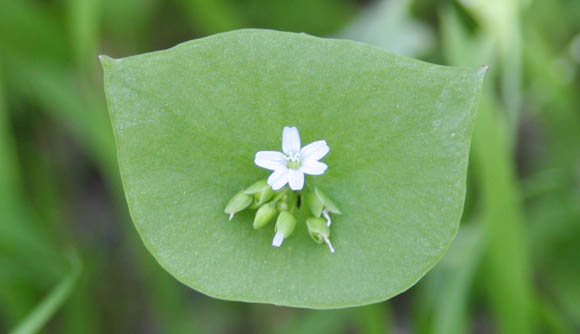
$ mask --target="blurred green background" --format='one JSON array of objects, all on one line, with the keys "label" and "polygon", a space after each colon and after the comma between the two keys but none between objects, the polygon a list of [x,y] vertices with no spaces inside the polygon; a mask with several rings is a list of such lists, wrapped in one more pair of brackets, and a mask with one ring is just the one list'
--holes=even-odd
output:
[{"label": "blurred green background", "polygon": [[[411,333],[580,333],[580,27],[580,0],[541,1],[489,0],[358,1],[348,0],[3,0],[0,4],[0,332],[93,333]],[[460,231],[451,249],[441,262],[412,289],[388,301],[365,307],[326,311],[316,311],[215,300],[185,287],[164,272],[144,248],[128,216],[117,169],[114,142],[104,100],[98,54],[121,57],[170,47],[182,41],[243,27],[267,28],[364,41],[399,54],[441,64],[474,66],[489,65],[470,160],[466,206]]]}]

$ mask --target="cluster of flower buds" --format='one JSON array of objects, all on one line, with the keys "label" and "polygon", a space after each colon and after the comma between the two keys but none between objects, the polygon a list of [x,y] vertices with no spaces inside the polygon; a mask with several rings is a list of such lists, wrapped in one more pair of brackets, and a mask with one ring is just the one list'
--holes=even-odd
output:
[{"label": "cluster of flower buds", "polygon": [[257,209],[253,223],[254,230],[263,228],[277,216],[275,227],[275,234],[272,242],[272,246],[279,247],[293,232],[297,222],[292,212],[307,207],[310,217],[306,221],[306,226],[311,237],[317,244],[326,243],[333,254],[334,249],[330,241],[330,226],[332,222],[330,214],[340,214],[338,207],[323,193],[317,187],[312,191],[298,192],[292,191],[287,187],[275,192],[264,179],[255,183],[246,189],[239,192],[227,203],[225,213],[229,215],[229,220],[233,219],[236,214],[246,209]]}]

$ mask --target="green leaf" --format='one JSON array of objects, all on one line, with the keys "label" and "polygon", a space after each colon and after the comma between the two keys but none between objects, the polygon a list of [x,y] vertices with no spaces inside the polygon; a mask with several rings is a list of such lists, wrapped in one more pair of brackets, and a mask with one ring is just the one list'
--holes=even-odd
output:
[{"label": "green leaf", "polygon": [[[354,42],[314,38],[307,35],[260,30],[240,30],[184,43],[168,50],[120,59],[102,58],[107,98],[117,141],[120,169],[132,218],[146,246],[164,268],[184,284],[211,296],[225,299],[314,308],[337,308],[378,302],[398,294],[415,284],[444,255],[456,233],[463,206],[468,152],[479,91],[485,69],[443,67],[397,56],[374,47]],[[309,213],[302,207],[295,215],[298,223],[292,236],[278,249],[271,246],[274,224],[257,231],[252,228],[252,212],[242,212],[232,224],[222,210],[235,193],[269,174],[252,163],[258,150],[280,150],[283,126],[298,126],[304,143],[325,138],[332,149],[324,161],[330,167],[324,175],[306,179],[306,185],[321,187],[341,209],[342,215],[333,217],[331,239],[337,253],[331,254],[326,247],[311,242],[304,223]]]},{"label": "green leaf", "polygon": [[486,247],[485,232],[485,227],[480,221],[474,221],[461,227],[455,241],[450,250],[435,269],[419,285],[419,291],[414,309],[418,310],[420,318],[420,324],[429,328],[415,328],[414,332],[439,334],[452,333],[467,333],[467,329],[469,309],[469,299],[477,269],[479,268]]},{"label": "green leaf", "polygon": [[71,267],[70,271],[42,300],[11,333],[14,334],[22,334],[37,333],[51,318],[60,308],[67,299],[75,286],[81,272],[82,264],[80,259],[76,253],[71,253]]}]

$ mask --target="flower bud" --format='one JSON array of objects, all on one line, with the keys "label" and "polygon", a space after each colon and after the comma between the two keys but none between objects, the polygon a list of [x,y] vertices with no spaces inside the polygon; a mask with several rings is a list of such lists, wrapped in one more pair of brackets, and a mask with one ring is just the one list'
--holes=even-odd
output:
[{"label": "flower bud", "polygon": [[276,223],[275,230],[276,233],[273,240],[272,245],[276,247],[280,247],[284,239],[288,238],[292,233],[296,225],[296,221],[293,215],[286,211],[282,211],[279,215]]},{"label": "flower bud", "polygon": [[[284,194],[279,197],[277,203],[277,207],[278,211],[288,211],[295,207],[296,207],[297,199],[297,194],[296,194],[292,192],[285,192]],[[276,197],[275,200],[276,202]]]},{"label": "flower bud", "polygon": [[244,190],[245,193],[253,196],[254,200],[251,207],[254,208],[258,208],[263,204],[267,202],[273,197],[275,193],[272,189],[267,183],[266,180],[261,180],[251,185],[251,186]]},{"label": "flower bud", "polygon": [[320,217],[322,213],[323,207],[323,205],[314,192],[309,192],[305,194],[304,199],[304,203],[308,208],[311,213],[314,217]]},{"label": "flower bud", "polygon": [[327,225],[330,226],[331,224],[331,220],[329,212],[337,214],[341,214],[341,212],[331,199],[323,193],[316,187],[313,192],[306,194],[305,199],[307,205],[310,211],[314,217],[319,217],[322,215],[326,220]]},{"label": "flower bud", "polygon": [[231,221],[236,213],[241,211],[247,208],[252,202],[252,196],[249,195],[243,192],[245,191],[241,191],[232,197],[226,206],[224,212],[229,215],[229,220]]},{"label": "flower bud", "polygon": [[311,237],[316,243],[320,243],[325,242],[328,246],[331,252],[334,253],[335,251],[329,239],[330,233],[330,229],[325,220],[321,218],[317,217],[312,217],[307,219],[306,223],[309,233]]},{"label": "flower bud", "polygon": [[316,217],[312,217],[307,219],[306,223],[309,233],[313,240],[317,243],[322,243],[325,237],[328,238],[330,234],[330,229],[327,225],[324,219]]},{"label": "flower bud", "polygon": [[261,180],[256,182],[244,190],[245,193],[248,194],[253,194],[259,192],[271,187],[267,184],[266,180]]},{"label": "flower bud", "polygon": [[332,213],[337,214],[341,214],[341,212],[336,205],[327,195],[322,192],[319,188],[315,187],[314,192],[314,193],[318,199],[322,204],[323,208]]},{"label": "flower bud", "polygon": [[268,203],[263,205],[257,210],[254,220],[253,225],[254,229],[259,229],[261,228],[270,222],[275,215],[276,214],[276,210],[273,204],[272,203]]},{"label": "flower bud", "polygon": [[290,208],[288,204],[287,196],[277,203],[277,209],[280,211],[288,211]]}]

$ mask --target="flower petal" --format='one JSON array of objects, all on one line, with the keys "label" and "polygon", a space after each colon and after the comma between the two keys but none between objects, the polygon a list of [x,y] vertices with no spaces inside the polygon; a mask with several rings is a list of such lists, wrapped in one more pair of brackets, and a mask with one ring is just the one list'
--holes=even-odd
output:
[{"label": "flower petal", "polygon": [[283,153],[275,151],[261,151],[256,153],[255,158],[255,164],[260,167],[271,170],[275,170],[282,167],[286,166],[285,162],[285,157]]},{"label": "flower petal", "polygon": [[270,186],[271,186],[273,190],[278,190],[285,186],[288,181],[288,175],[289,169],[285,167],[281,168],[279,168],[274,171],[270,176],[267,181]]},{"label": "flower petal", "polygon": [[330,149],[325,140],[320,140],[311,143],[302,148],[300,152],[301,159],[306,160],[318,160],[325,156],[329,151]]},{"label": "flower petal", "polygon": [[303,188],[304,184],[304,174],[303,172],[299,170],[289,169],[288,172],[288,179],[289,185],[292,190],[300,190]]},{"label": "flower petal", "polygon": [[293,155],[299,152],[301,145],[299,133],[296,127],[284,127],[283,131],[282,144],[283,152],[289,155]]},{"label": "flower petal", "polygon": [[274,237],[272,242],[272,246],[279,247],[280,247],[284,240],[284,237],[282,233],[278,232],[277,231]]},{"label": "flower petal", "polygon": [[328,167],[326,164],[315,160],[309,159],[302,161],[300,168],[300,172],[301,171],[306,174],[313,175],[320,175],[324,173]]}]

